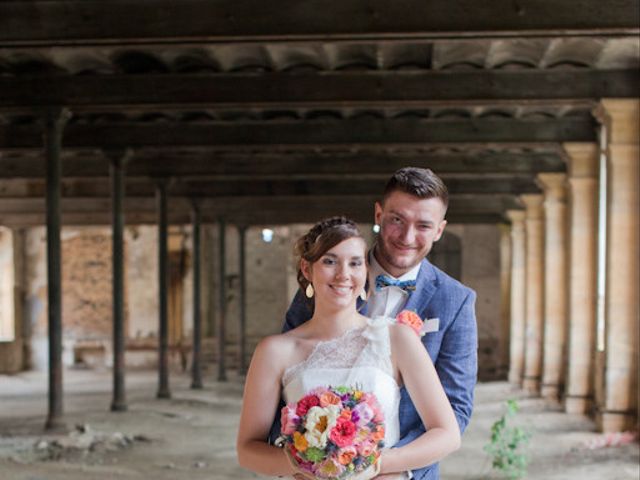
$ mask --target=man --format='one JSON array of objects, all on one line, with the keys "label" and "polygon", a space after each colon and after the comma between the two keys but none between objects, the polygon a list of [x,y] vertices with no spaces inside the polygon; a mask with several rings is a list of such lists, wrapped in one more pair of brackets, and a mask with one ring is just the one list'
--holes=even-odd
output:
[{"label": "man", "polygon": [[[375,220],[380,229],[378,240],[369,255],[370,268],[368,285],[369,297],[362,313],[370,317],[383,316],[394,317],[402,310],[415,311],[425,322],[426,333],[421,340],[434,363],[443,386],[452,406],[462,433],[468,424],[473,404],[473,394],[477,373],[477,328],[474,309],[475,293],[434,266],[425,258],[435,242],[441,238],[447,222],[444,218],[448,203],[448,192],[441,179],[428,169],[406,167],[395,172],[387,184],[382,201],[375,204]],[[397,446],[402,446],[422,434],[425,429],[404,387],[401,391],[400,416],[401,438]],[[313,315],[299,291],[287,312],[284,331],[294,328],[309,319]],[[415,479],[435,480],[439,478],[438,464],[412,472]]]}]

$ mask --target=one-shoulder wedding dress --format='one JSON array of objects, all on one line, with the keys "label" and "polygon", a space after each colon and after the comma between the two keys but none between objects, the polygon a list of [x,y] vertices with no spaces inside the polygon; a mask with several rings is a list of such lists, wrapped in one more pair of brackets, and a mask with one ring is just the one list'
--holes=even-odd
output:
[{"label": "one-shoulder wedding dress", "polygon": [[392,447],[399,440],[399,412],[400,390],[393,374],[389,333],[389,319],[379,317],[368,321],[366,326],[348,331],[340,337],[318,343],[306,360],[290,367],[285,371],[282,381],[284,398],[287,403],[296,402],[315,387],[339,386],[351,387],[375,394],[385,417],[385,447]]}]

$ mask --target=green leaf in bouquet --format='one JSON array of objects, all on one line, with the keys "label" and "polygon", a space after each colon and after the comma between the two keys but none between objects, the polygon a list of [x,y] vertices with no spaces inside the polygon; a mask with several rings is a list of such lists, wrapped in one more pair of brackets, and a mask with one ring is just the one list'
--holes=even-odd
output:
[{"label": "green leaf in bouquet", "polygon": [[306,459],[312,462],[318,462],[324,459],[325,457],[325,453],[323,450],[316,447],[311,447],[306,450],[304,455]]}]

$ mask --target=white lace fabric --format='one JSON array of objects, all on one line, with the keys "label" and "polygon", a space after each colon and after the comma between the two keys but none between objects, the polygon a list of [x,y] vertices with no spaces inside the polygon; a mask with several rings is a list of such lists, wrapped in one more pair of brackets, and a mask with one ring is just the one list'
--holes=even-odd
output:
[{"label": "white lace fabric", "polygon": [[400,391],[393,375],[389,334],[389,320],[380,317],[369,321],[365,327],[352,330],[337,338],[318,343],[306,360],[287,369],[282,378],[284,399],[289,403],[297,401],[315,387],[346,386],[356,388],[375,394],[385,415],[385,446],[390,447],[399,440],[399,420],[398,413],[400,397]]}]

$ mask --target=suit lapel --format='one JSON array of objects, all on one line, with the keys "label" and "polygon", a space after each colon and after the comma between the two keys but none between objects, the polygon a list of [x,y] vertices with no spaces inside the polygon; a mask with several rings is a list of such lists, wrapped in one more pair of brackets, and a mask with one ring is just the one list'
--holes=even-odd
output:
[{"label": "suit lapel", "polygon": [[435,271],[432,265],[425,259],[422,263],[416,279],[416,289],[410,296],[404,308],[404,309],[417,312],[420,316],[422,311],[423,312],[437,288],[437,285]]}]

